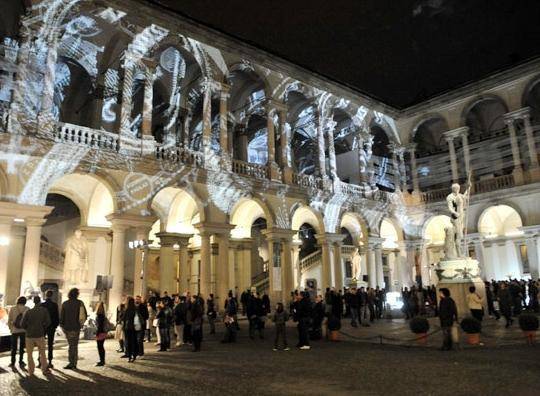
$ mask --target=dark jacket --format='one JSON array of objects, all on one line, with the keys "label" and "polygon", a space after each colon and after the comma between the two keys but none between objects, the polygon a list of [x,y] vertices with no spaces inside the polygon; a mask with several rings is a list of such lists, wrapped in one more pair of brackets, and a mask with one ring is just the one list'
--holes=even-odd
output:
[{"label": "dark jacket", "polygon": [[448,327],[452,326],[455,321],[457,321],[457,316],[458,314],[456,305],[454,301],[451,297],[446,297],[441,299],[439,306],[439,316],[441,327]]},{"label": "dark jacket", "polygon": [[498,293],[499,307],[500,311],[504,314],[508,315],[511,311],[512,307],[512,297],[508,288],[504,289],[500,289]]},{"label": "dark jacket", "polygon": [[[80,331],[82,326],[86,320],[87,316],[87,312],[83,302],[77,299],[69,299],[63,303],[60,316],[60,325],[64,331]],[[80,312],[82,309],[82,313]]]},{"label": "dark jacket", "polygon": [[96,334],[105,333],[107,333],[107,329],[105,327],[106,320],[106,316],[103,314],[97,314],[96,317],[96,325],[97,327]]},{"label": "dark jacket", "polygon": [[46,299],[46,301],[41,304],[44,308],[48,311],[51,322],[50,327],[49,325],[48,331],[50,331],[54,330],[58,327],[60,319],[59,316],[59,308],[57,304],[51,300],[50,299]]},{"label": "dark jacket", "polygon": [[177,325],[181,325],[185,324],[186,320],[186,303],[182,301],[174,306],[173,312],[174,318],[174,324]]},{"label": "dark jacket", "polygon": [[124,315],[123,330],[126,331],[135,331],[135,316],[138,315],[141,322],[141,326],[143,330],[145,327],[145,325],[137,309],[138,308],[132,309],[127,308],[129,309],[126,309]]},{"label": "dark jacket", "polygon": [[22,326],[26,331],[26,338],[41,338],[45,336],[47,330],[50,325],[51,321],[47,309],[39,305],[38,305],[26,312],[23,318],[22,322]]},{"label": "dark jacket", "polygon": [[276,310],[273,315],[272,320],[276,325],[285,325],[289,318],[289,315],[287,311],[285,310],[279,312]]}]

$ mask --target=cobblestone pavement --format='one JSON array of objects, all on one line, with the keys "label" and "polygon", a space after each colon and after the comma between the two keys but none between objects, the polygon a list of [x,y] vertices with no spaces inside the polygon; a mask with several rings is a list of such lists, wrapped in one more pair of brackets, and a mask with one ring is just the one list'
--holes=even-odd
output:
[{"label": "cobblestone pavement", "polygon": [[[484,347],[471,347],[449,352],[438,351],[433,347],[441,342],[440,334],[434,334],[429,347],[408,347],[403,345],[416,345],[415,341],[396,345],[381,345],[370,342],[357,342],[351,337],[341,336],[341,342],[313,341],[311,351],[272,351],[272,327],[267,328],[265,340],[247,338],[247,323],[241,323],[242,327],[237,344],[221,344],[219,330],[216,336],[205,335],[202,353],[193,353],[185,347],[162,353],[152,344],[145,344],[146,352],[145,359],[129,364],[116,353],[117,343],[113,340],[106,341],[107,363],[106,367],[94,367],[98,355],[93,341],[82,341],[80,347],[79,371],[70,371],[61,369],[67,362],[67,345],[62,339],[57,344],[55,367],[51,376],[45,377],[38,370],[33,378],[23,371],[8,369],[9,357],[7,353],[0,354],[0,395],[116,395],[123,393],[134,395],[201,394],[207,395],[242,394],[333,394],[391,395],[395,394],[480,395],[540,395],[540,371],[539,346],[527,347],[517,329],[511,330],[513,345],[506,341],[499,346],[487,343]],[[360,339],[381,333],[395,337],[412,338],[403,320],[382,320],[370,327],[354,329],[344,323],[343,332]],[[289,342],[294,345],[297,339],[295,329],[292,325],[288,330]],[[499,324],[493,324],[493,335],[501,331]]]}]

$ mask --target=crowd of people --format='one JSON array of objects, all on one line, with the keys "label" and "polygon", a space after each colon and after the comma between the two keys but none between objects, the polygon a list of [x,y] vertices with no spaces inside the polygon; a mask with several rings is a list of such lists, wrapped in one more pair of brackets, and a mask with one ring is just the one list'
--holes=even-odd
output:
[{"label": "crowd of people", "polygon": [[[349,317],[352,327],[365,326],[383,317],[388,307],[386,290],[382,288],[351,287],[343,291],[328,287],[323,295],[318,295],[312,290],[292,291],[288,303],[278,302],[273,308],[268,294],[259,294],[255,289],[242,292],[239,298],[230,290],[221,307],[211,293],[205,301],[203,295],[186,293],[171,296],[165,291],[161,296],[151,292],[145,301],[142,296],[128,297],[117,307],[115,324],[110,323],[104,303],[100,301],[95,308],[95,337],[99,359],[97,366],[105,366],[105,341],[113,331],[118,344],[118,352],[131,363],[144,357],[145,345],[154,342],[161,352],[174,348],[191,347],[193,352],[199,352],[202,346],[204,322],[208,324],[208,334],[216,334],[216,321],[220,318],[225,328],[222,343],[235,343],[239,329],[239,315],[246,316],[249,337],[253,340],[265,338],[265,328],[268,322],[274,323],[274,350],[290,350],[287,340],[286,324],[291,318],[296,324],[298,335],[297,349],[307,350],[311,349],[310,341],[321,339],[340,329],[342,320]],[[43,302],[39,296],[33,297],[33,308],[29,308],[25,297],[20,297],[9,313],[8,323],[11,333],[11,367],[15,366],[18,354],[20,367],[25,369],[24,356],[25,347],[28,357],[28,372],[33,375],[35,367],[32,354],[35,347],[39,352],[38,367],[46,374],[53,367],[54,341],[57,328],[61,328],[68,342],[68,364],[65,369],[77,369],[79,337],[88,317],[84,303],[78,299],[79,291],[75,288],[69,291],[67,299],[60,308],[53,300],[53,291],[47,291]],[[414,286],[402,290],[403,313],[407,319],[431,313],[439,318],[443,334],[443,349],[452,349],[452,327],[456,326],[458,315],[471,315],[479,321],[483,321],[485,305],[488,314],[496,319],[505,318],[507,327],[511,326],[514,318],[525,308],[539,313],[539,297],[540,281],[509,280],[485,282],[485,293],[480,294],[474,286],[470,286],[466,301],[470,312],[459,312],[449,290],[444,288],[437,290],[435,286],[425,288]]]}]

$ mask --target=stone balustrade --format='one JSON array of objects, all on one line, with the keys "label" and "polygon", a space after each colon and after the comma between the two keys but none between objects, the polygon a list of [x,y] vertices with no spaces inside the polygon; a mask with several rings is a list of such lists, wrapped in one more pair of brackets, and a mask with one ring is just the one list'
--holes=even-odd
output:
[{"label": "stone balustrade", "polygon": [[67,123],[59,123],[57,126],[54,137],[55,141],[63,143],[72,143],[84,145],[94,148],[97,148],[118,151],[120,147],[118,134],[102,131]]},{"label": "stone balustrade", "polygon": [[158,160],[169,161],[175,163],[179,163],[188,165],[196,167],[204,167],[204,158],[203,153],[184,148],[176,147],[171,147],[157,146],[156,151],[156,159]]},{"label": "stone balustrade", "polygon": [[252,177],[258,179],[268,179],[268,167],[265,165],[256,164],[234,159],[232,161],[232,168],[233,172],[242,175]]},{"label": "stone balustrade", "polygon": [[302,272],[309,270],[312,267],[318,265],[322,263],[322,254],[321,250],[318,250],[308,255],[300,260],[300,268]]},{"label": "stone balustrade", "polygon": [[294,184],[301,187],[308,188],[312,188],[323,189],[324,187],[322,179],[318,177],[311,175],[307,175],[294,173],[292,179]]}]

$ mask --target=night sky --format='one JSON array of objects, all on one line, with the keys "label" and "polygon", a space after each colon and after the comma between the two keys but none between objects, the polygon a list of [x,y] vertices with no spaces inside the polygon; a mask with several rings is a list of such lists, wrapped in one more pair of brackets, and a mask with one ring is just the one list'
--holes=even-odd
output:
[{"label": "night sky", "polygon": [[153,0],[176,10],[188,17],[254,45],[398,108],[404,108],[446,91],[518,64],[540,55],[540,0],[482,0],[460,1],[438,0],[352,0],[348,1],[308,0],[280,1],[276,0]]}]

